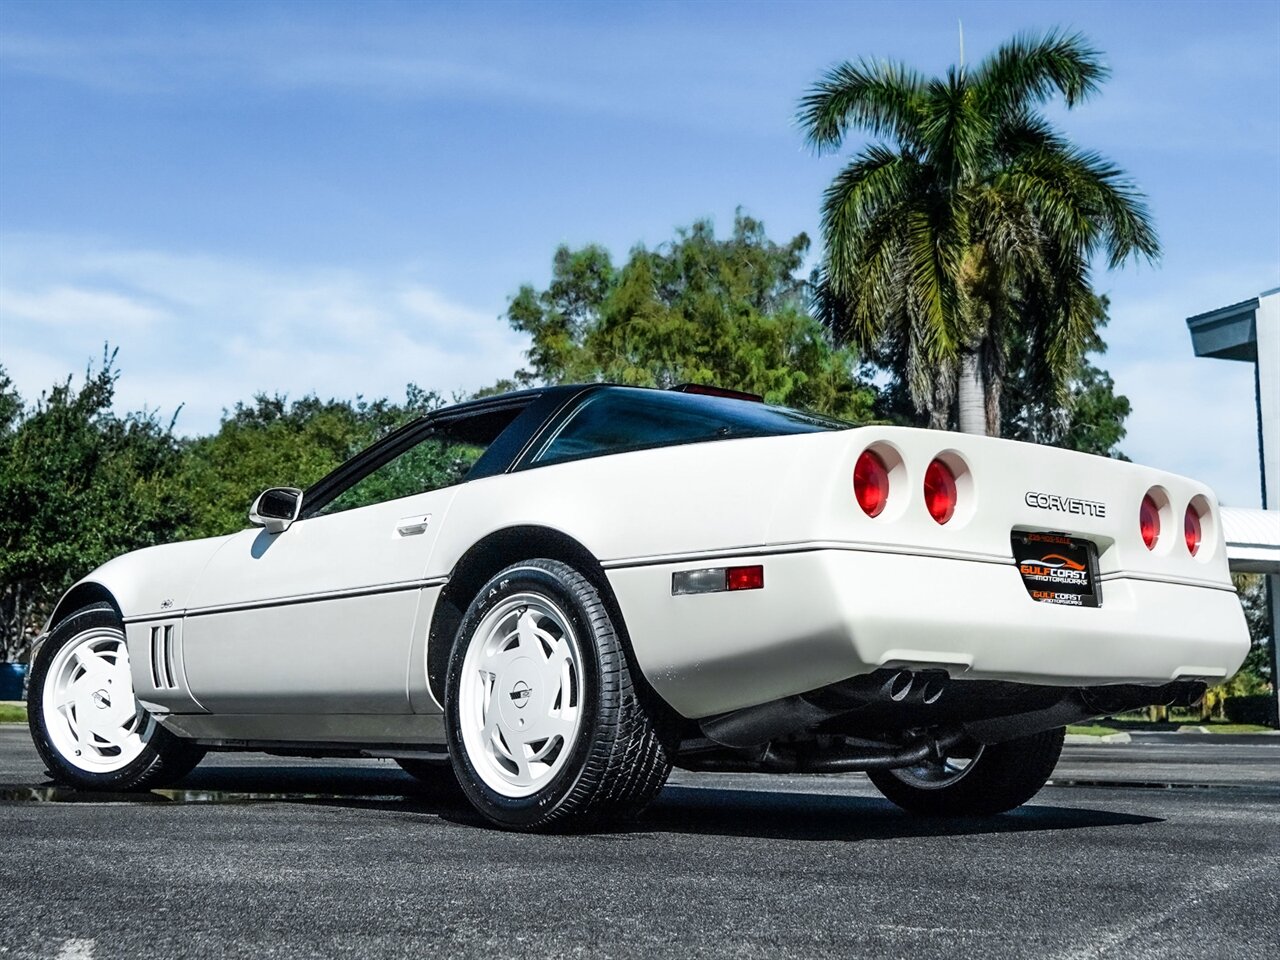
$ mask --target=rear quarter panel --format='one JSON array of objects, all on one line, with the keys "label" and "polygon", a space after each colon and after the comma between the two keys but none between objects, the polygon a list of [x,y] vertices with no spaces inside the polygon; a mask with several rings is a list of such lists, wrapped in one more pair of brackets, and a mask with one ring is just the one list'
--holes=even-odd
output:
[{"label": "rear quarter panel", "polygon": [[439,535],[428,576],[447,575],[470,546],[492,532],[525,524],[552,528],[579,541],[602,563],[693,552],[719,552],[765,543],[774,501],[808,436],[731,440],[633,452],[546,466],[462,484]]}]

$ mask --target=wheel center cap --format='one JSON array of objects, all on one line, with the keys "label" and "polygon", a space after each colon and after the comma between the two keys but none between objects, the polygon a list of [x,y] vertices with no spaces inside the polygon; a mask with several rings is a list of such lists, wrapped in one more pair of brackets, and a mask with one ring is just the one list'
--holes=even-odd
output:
[{"label": "wheel center cap", "polygon": [[513,661],[499,682],[495,695],[502,720],[508,730],[517,734],[528,729],[542,709],[540,705],[539,678],[536,664],[525,656]]},{"label": "wheel center cap", "polygon": [[531,686],[523,680],[518,680],[513,686],[508,695],[517,709],[523,709],[527,704],[532,695],[533,691]]},{"label": "wheel center cap", "polygon": [[100,709],[108,709],[111,705],[110,697],[105,689],[99,689],[92,694],[92,698],[96,706]]}]

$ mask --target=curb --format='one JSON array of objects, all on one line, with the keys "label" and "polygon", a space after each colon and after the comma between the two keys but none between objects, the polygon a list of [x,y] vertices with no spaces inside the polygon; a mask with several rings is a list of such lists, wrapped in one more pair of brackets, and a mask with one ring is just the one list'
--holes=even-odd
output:
[{"label": "curb", "polygon": [[1129,733],[1121,731],[1116,733],[1102,736],[1094,736],[1079,734],[1067,734],[1064,742],[1069,745],[1119,744],[1126,744],[1133,741]]},{"label": "curb", "polygon": [[1197,782],[1143,781],[1139,780],[1066,778],[1053,777],[1046,782],[1046,786],[1088,788],[1161,790],[1180,791],[1215,791],[1220,790],[1247,791],[1271,795],[1277,791],[1276,786],[1270,783],[1251,783],[1231,782],[1213,783]]}]

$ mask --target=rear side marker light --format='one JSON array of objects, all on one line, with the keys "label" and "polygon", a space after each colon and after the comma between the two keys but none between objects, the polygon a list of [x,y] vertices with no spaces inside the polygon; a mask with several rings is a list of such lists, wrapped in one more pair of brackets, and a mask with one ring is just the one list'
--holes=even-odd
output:
[{"label": "rear side marker light", "polygon": [[930,464],[926,471],[924,479],[924,496],[926,507],[934,520],[940,524],[946,524],[954,515],[958,496],[956,479],[951,469],[941,460],[935,459]]},{"label": "rear side marker light", "polygon": [[763,565],[750,566],[734,567],[727,568],[725,573],[726,589],[730,591],[743,590],[762,589],[764,585]]},{"label": "rear side marker light", "polygon": [[1154,550],[1160,534],[1160,523],[1159,510],[1153,498],[1148,494],[1142,500],[1139,519],[1141,537],[1147,549]]},{"label": "rear side marker light", "polygon": [[853,484],[855,496],[862,510],[870,517],[874,518],[883,511],[887,502],[889,490],[889,474],[884,462],[880,456],[870,450],[864,450],[856,462],[853,477]]},{"label": "rear side marker light", "polygon": [[732,591],[764,589],[763,565],[724,567],[672,572],[672,596]]},{"label": "rear side marker light", "polygon": [[1186,511],[1184,522],[1184,533],[1186,545],[1190,555],[1195,556],[1198,552],[1202,538],[1202,524],[1200,514],[1193,504],[1189,504]]}]

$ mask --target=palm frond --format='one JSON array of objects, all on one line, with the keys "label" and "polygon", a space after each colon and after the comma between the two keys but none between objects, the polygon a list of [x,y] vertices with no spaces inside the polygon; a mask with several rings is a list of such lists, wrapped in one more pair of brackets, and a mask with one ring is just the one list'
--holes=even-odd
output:
[{"label": "palm frond", "polygon": [[1028,33],[1019,34],[990,55],[973,74],[973,84],[986,114],[994,116],[1011,113],[1029,106],[1046,102],[1056,94],[1062,95],[1068,107],[1074,106],[1096,91],[1109,74],[1099,51],[1092,47],[1081,34],[1052,30],[1041,36]]},{"label": "palm frond", "polygon": [[849,343],[863,351],[871,349],[887,327],[893,327],[904,314],[904,301],[908,291],[903,269],[904,229],[908,207],[902,205],[884,208],[876,219],[865,226],[858,236],[855,248],[845,254],[855,266],[840,275],[832,274],[829,262],[823,263],[815,304],[819,311],[819,317],[838,343]]},{"label": "palm frond", "polygon": [[1110,267],[1115,268],[1131,257],[1157,258],[1161,249],[1143,195],[1118,167],[1095,152],[1076,149],[1061,142],[1047,141],[1042,147],[1024,150],[1007,168],[1001,179],[1004,187],[1029,204],[1061,242],[1076,244],[1089,255],[1103,248],[1107,253]]},{"label": "palm frond", "polygon": [[1119,167],[1096,152],[1071,149],[1066,154],[1064,166],[1069,169],[1073,183],[1087,188],[1092,196],[1092,214],[1102,228],[1104,245],[1108,253],[1110,268],[1119,267],[1130,257],[1153,260],[1159,256],[1160,248],[1153,222],[1147,207],[1145,197],[1130,178]]},{"label": "palm frond", "polygon": [[838,149],[850,127],[861,127],[875,137],[891,139],[904,146],[916,146],[920,106],[919,101],[924,89],[924,80],[917,72],[901,64],[862,60],[855,62],[846,61],[831,68],[800,101],[796,119],[811,147],[821,153]]},{"label": "palm frond", "polygon": [[911,309],[921,323],[918,340],[928,357],[936,361],[954,355],[958,348],[956,278],[958,274],[960,252],[955,249],[954,230],[949,227],[935,209],[913,209],[907,218],[905,262]]},{"label": "palm frond", "polygon": [[883,211],[898,204],[911,193],[920,165],[912,155],[897,153],[881,145],[874,145],[864,150],[840,171],[824,192],[821,215],[823,232],[827,245],[826,261],[829,272],[836,278],[852,277],[860,268],[862,237],[868,226],[881,218]]},{"label": "palm frond", "polygon": [[952,67],[945,78],[936,78],[929,83],[922,105],[921,140],[929,161],[941,172],[944,179],[953,189],[965,186],[979,178],[990,156],[994,129],[990,119],[977,109],[971,90],[963,72]]}]

